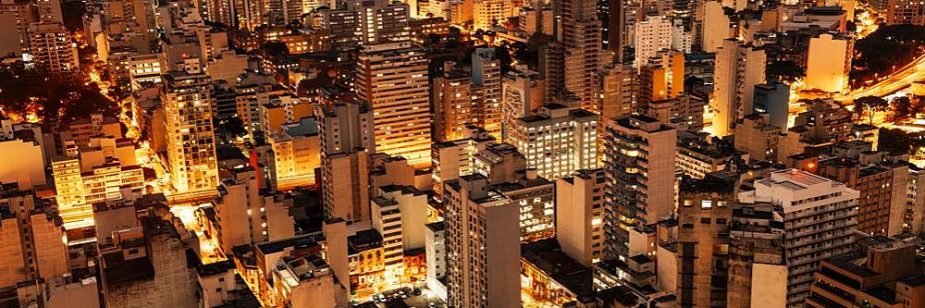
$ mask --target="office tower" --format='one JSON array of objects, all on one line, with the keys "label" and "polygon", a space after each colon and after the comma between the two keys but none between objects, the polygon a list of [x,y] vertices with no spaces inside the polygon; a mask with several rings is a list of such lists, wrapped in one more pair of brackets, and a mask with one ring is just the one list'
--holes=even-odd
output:
[{"label": "office tower", "polygon": [[266,137],[268,142],[273,150],[274,168],[273,184],[275,189],[284,191],[298,187],[318,184],[320,179],[316,179],[315,169],[321,167],[320,156],[320,138],[318,124],[314,117],[306,117],[294,123],[284,124],[278,133]]},{"label": "office tower", "polygon": [[512,71],[505,75],[502,84],[502,113],[501,117],[503,141],[509,138],[512,123],[516,119],[530,115],[533,111],[542,106],[544,99],[545,86],[544,82],[536,72],[528,71],[523,67],[524,70]]},{"label": "office tower", "polygon": [[608,259],[625,259],[630,257],[630,233],[648,233],[651,226],[664,217],[671,215],[675,204],[675,171],[677,131],[655,120],[645,116],[634,115],[627,117],[608,121],[606,131],[604,144],[605,151],[604,170],[607,177],[605,222],[606,244],[605,254]]},{"label": "office tower", "polygon": [[8,287],[27,280],[42,279],[50,280],[69,272],[67,248],[62,240],[65,232],[61,225],[59,218],[52,213],[52,208],[41,203],[36,199],[31,191],[20,190],[15,183],[5,183],[0,186],[0,210],[3,214],[0,218],[0,248],[5,253],[0,263],[0,286]]},{"label": "office tower", "polygon": [[[212,22],[219,23],[232,27],[236,27],[237,18],[235,8],[235,0],[206,0],[204,4],[202,5],[204,9],[203,14],[203,18]],[[238,0],[243,3],[249,1],[243,0]]]},{"label": "office tower", "polygon": [[787,275],[787,305],[793,305],[801,302],[808,296],[810,285],[813,281],[813,272],[819,269],[819,260],[847,253],[853,249],[859,193],[843,184],[820,177],[807,172],[793,169],[771,172],[768,178],[754,182],[755,190],[739,193],[739,200],[744,203],[769,202],[782,209],[784,229],[783,245],[788,266]]},{"label": "office tower", "polygon": [[778,162],[784,159],[779,153],[781,140],[784,138],[784,129],[770,124],[770,116],[767,114],[753,114],[743,118],[741,122],[737,126],[734,144],[735,149],[749,154],[749,159],[755,161],[769,160],[773,162]]},{"label": "office tower", "polygon": [[13,1],[0,3],[0,28],[7,29],[9,34],[0,38],[0,54],[5,55],[13,54],[14,55],[21,55],[28,45],[29,40],[28,29],[30,24],[37,21],[32,9],[32,3],[26,2],[17,3]]},{"label": "office tower", "polygon": [[[600,115],[602,119],[607,119],[618,118],[630,115],[635,109],[635,85],[637,73],[632,68],[621,64],[609,64],[600,72],[596,73],[595,90],[594,97],[599,100],[593,107],[592,111]],[[603,128],[602,124],[599,128]]]},{"label": "office tower", "polygon": [[359,24],[359,28],[361,32],[361,44],[365,45],[369,44],[391,42],[402,42],[410,39],[410,29],[408,23],[410,11],[407,4],[396,2],[391,2],[384,0],[361,1],[358,7],[354,8],[360,13]]},{"label": "office tower", "polygon": [[28,48],[33,63],[37,66],[45,69],[52,73],[61,73],[74,72],[79,68],[77,48],[72,36],[62,24],[58,23],[35,23],[29,25]]},{"label": "office tower", "polygon": [[909,167],[909,173],[908,177],[906,205],[903,217],[903,230],[919,236],[925,232],[925,171],[913,165]]},{"label": "office tower", "polygon": [[218,195],[212,203],[216,219],[214,223],[218,233],[220,249],[228,255],[233,247],[283,239],[294,236],[294,219],[289,213],[292,203],[288,204],[283,195],[271,193],[267,190],[261,190],[263,180],[257,177],[258,173],[254,168],[248,166],[232,168],[230,176],[225,178],[218,188]]},{"label": "office tower", "polygon": [[444,201],[446,208],[445,221],[446,231],[448,304],[457,307],[520,307],[520,244],[518,223],[519,207],[510,200],[488,194],[488,179],[481,175],[470,175],[446,183]]},{"label": "office tower", "polygon": [[695,179],[702,179],[708,174],[725,170],[731,166],[733,158],[739,156],[734,150],[722,147],[716,144],[708,143],[709,137],[702,134],[695,135],[684,133],[680,133],[678,139],[677,168],[683,175]]},{"label": "office tower", "polygon": [[788,124],[790,93],[790,88],[787,84],[781,83],[772,80],[767,83],[755,85],[754,94],[754,112],[759,113],[766,113],[770,116],[768,124],[781,128],[787,128]]},{"label": "office tower", "polygon": [[441,221],[427,224],[425,231],[425,243],[426,263],[427,267],[425,284],[430,291],[436,294],[438,298],[446,300],[446,287],[444,283],[447,271],[447,259],[445,223]]},{"label": "office tower", "polygon": [[713,134],[717,136],[726,136],[732,134],[736,122],[745,116],[753,113],[754,85],[765,83],[765,76],[766,56],[764,50],[757,49],[743,44],[733,39],[723,40],[722,46],[717,49],[714,77],[714,95],[712,106],[714,111]]},{"label": "office tower", "polygon": [[472,0],[472,5],[473,9],[472,13],[473,25],[473,30],[478,30],[480,29],[486,31],[492,30],[495,25],[499,25],[505,22],[509,17],[513,17],[512,12],[512,2],[508,1],[494,0]]},{"label": "office tower", "polygon": [[828,307],[839,306],[848,307],[881,306],[885,307],[893,305],[905,307],[919,307],[925,305],[925,276],[921,271],[925,264],[917,257],[916,248],[918,241],[913,238],[892,238],[872,237],[857,240],[863,248],[860,252],[822,260],[810,290],[810,295],[806,300],[806,307]]},{"label": "office tower", "polygon": [[676,126],[678,130],[699,131],[703,128],[703,118],[704,100],[698,96],[690,95],[681,95],[676,97],[657,100],[648,103],[640,112],[645,115],[664,123],[669,123]]},{"label": "office tower", "polygon": [[648,58],[650,61],[645,65],[639,67],[636,106],[644,115],[650,107],[649,105],[654,101],[676,98],[684,92],[685,64],[684,53],[673,51],[668,52],[660,52],[657,56]]},{"label": "office tower", "polygon": [[564,89],[579,99],[582,108],[591,109],[594,84],[594,74],[603,67],[606,61],[601,46],[602,42],[601,24],[598,18],[596,1],[586,0],[569,0],[561,2],[561,24],[558,35],[564,49],[563,62]]},{"label": "office tower", "polygon": [[[0,136],[0,161],[15,162],[17,163],[0,164],[0,183],[18,183],[20,189],[28,190],[34,187],[47,184],[45,172],[45,161],[41,141],[41,136],[34,136],[30,138],[15,138],[11,126],[9,131],[3,131],[3,136]],[[5,125],[9,125],[11,122],[5,118],[0,120]]]},{"label": "office tower", "polygon": [[387,284],[397,285],[403,281],[405,267],[403,263],[404,251],[409,250],[424,248],[425,228],[427,216],[427,196],[413,187],[394,185],[387,185],[379,188],[379,196],[371,198],[372,227],[382,235],[383,247],[383,256],[382,261],[385,265],[383,276]]},{"label": "office tower", "polygon": [[473,160],[473,173],[485,176],[490,184],[492,193],[506,198],[520,208],[519,212],[520,240],[528,242],[548,238],[555,235],[555,191],[555,183],[538,176],[536,170],[526,168],[525,156],[510,144],[504,144],[488,143],[483,150],[477,153]]},{"label": "office tower", "polygon": [[743,308],[763,306],[785,307],[787,299],[787,261],[784,255],[785,248],[782,243],[783,219],[771,203],[764,202],[749,204],[736,204],[733,210],[733,220],[728,226],[728,233],[731,240],[728,249],[727,305],[733,308]]},{"label": "office tower", "polygon": [[164,85],[161,95],[165,110],[167,135],[168,164],[173,187],[178,193],[210,191],[218,185],[218,172],[212,123],[211,80],[204,74],[192,74],[173,71],[163,76]]},{"label": "office tower", "polygon": [[486,148],[488,144],[496,140],[489,135],[487,131],[475,126],[468,126],[463,139],[446,142],[433,143],[432,162],[433,190],[436,196],[442,196],[443,187],[443,183],[450,180],[457,179],[461,176],[472,174],[474,171],[474,158],[477,153]]},{"label": "office tower", "polygon": [[604,194],[606,177],[603,169],[583,169],[575,172],[573,176],[556,179],[556,238],[564,253],[584,266],[589,266],[603,259],[604,241]]},{"label": "office tower", "polygon": [[721,2],[717,1],[705,1],[703,4],[703,20],[702,33],[700,45],[703,52],[715,52],[724,45],[723,41],[731,37],[730,20],[729,16],[725,15],[725,11]]},{"label": "office tower", "polygon": [[856,222],[856,229],[867,234],[881,236],[893,236],[903,232],[902,223],[908,197],[906,193],[909,176],[909,168],[906,164],[870,163],[863,153],[858,161],[841,157],[821,160],[814,166],[809,166],[808,171],[819,170],[815,173],[845,184],[860,193]]},{"label": "office tower", "polygon": [[476,103],[473,99],[472,86],[469,75],[455,68],[455,62],[448,61],[443,64],[443,75],[435,77],[433,81],[434,135],[434,141],[449,141],[456,140],[461,138],[467,125],[472,124],[476,121]]},{"label": "office tower", "polygon": [[851,60],[853,57],[853,40],[850,38],[835,37],[831,34],[826,33],[814,38],[810,39],[807,63],[805,84],[807,89],[814,89],[829,92],[841,93],[847,91],[849,87],[848,78],[848,74],[851,69]]},{"label": "office tower", "polygon": [[615,54],[615,63],[623,63],[624,54],[623,49],[625,44],[626,20],[624,10],[625,0],[607,0],[605,5],[602,6],[604,9],[601,15],[607,23],[603,23],[603,33],[605,37],[607,49]]},{"label": "office tower", "polygon": [[646,20],[636,23],[635,28],[635,41],[634,45],[635,51],[635,57],[634,66],[639,69],[644,65],[649,63],[649,58],[655,56],[657,52],[664,50],[668,50],[672,48],[673,33],[672,20],[662,16],[647,16]]},{"label": "office tower", "polygon": [[37,11],[39,18],[39,22],[46,23],[55,23],[62,24],[63,22],[62,10],[61,7],[60,0],[38,0],[34,3],[36,3]]},{"label": "office tower", "polygon": [[597,142],[598,126],[598,116],[591,112],[578,108],[571,108],[558,104],[550,104],[541,108],[539,112],[535,115],[514,119],[510,133],[510,141],[526,158],[527,168],[535,169],[538,175],[550,179],[560,178],[572,174],[575,170],[597,168],[598,162]]},{"label": "office tower", "polygon": [[729,236],[728,229],[733,219],[733,209],[736,202],[739,175],[735,173],[710,173],[702,179],[684,180],[679,184],[678,231],[677,239],[678,277],[678,287],[679,303],[681,307],[727,306],[727,292],[725,283],[710,283],[714,281],[727,282]]},{"label": "office tower", "polygon": [[486,130],[494,138],[500,140],[502,137],[501,133],[502,129],[502,109],[501,105],[502,95],[502,85],[501,62],[495,54],[496,50],[493,48],[476,48],[472,55],[472,75],[473,93],[478,96],[476,107],[476,114],[478,115],[476,123]]},{"label": "office tower", "polygon": [[424,167],[430,164],[430,120],[431,116],[429,98],[428,73],[428,60],[423,49],[412,46],[410,42],[366,46],[360,53],[357,66],[356,87],[358,96],[370,103],[374,112],[375,144],[376,152],[405,157],[414,167]]},{"label": "office tower", "polygon": [[371,163],[369,156],[375,152],[373,130],[373,114],[365,102],[347,101],[328,106],[319,107],[322,164],[322,186],[325,217],[330,218],[340,217],[350,223],[369,220],[369,171]]},{"label": "office tower", "polygon": [[524,6],[519,9],[518,20],[518,29],[529,35],[540,33],[548,35],[553,35],[554,19],[553,10],[547,7],[536,7],[538,8]]},{"label": "office tower", "polygon": [[886,8],[886,24],[889,25],[909,24],[918,25],[925,25],[925,5],[921,1],[905,0],[888,0]]}]

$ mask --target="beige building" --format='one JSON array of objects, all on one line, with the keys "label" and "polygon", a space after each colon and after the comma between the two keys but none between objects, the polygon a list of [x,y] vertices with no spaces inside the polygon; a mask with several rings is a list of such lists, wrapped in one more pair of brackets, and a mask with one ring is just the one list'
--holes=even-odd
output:
[{"label": "beige building", "polygon": [[579,169],[592,169],[598,167],[598,117],[593,112],[577,108],[571,108],[558,104],[550,104],[541,108],[538,114],[517,119],[512,123],[509,138],[511,144],[515,146],[525,156],[527,168],[536,169],[538,175],[544,177],[552,179],[566,176]]},{"label": "beige building", "polygon": [[496,26],[505,22],[508,18],[513,17],[514,8],[512,3],[508,1],[494,0],[471,0],[473,8],[472,12],[473,26],[473,30],[479,30],[490,31]]},{"label": "beige building", "polygon": [[[818,271],[813,274],[815,279],[810,290],[811,294],[806,301],[806,307],[831,307],[835,306],[850,307],[920,307],[925,305],[925,274],[921,274],[925,264],[917,257],[916,250],[918,241],[913,238],[904,239],[874,237],[859,239],[862,248],[860,252],[822,260]],[[895,292],[885,292],[885,290],[895,290]]]},{"label": "beige building", "polygon": [[60,23],[34,23],[29,25],[28,46],[29,53],[32,57],[32,62],[36,65],[45,69],[52,73],[63,73],[76,71],[79,67],[77,46],[70,32]]},{"label": "beige building", "polygon": [[357,95],[369,103],[374,113],[373,118],[375,138],[375,151],[405,157],[414,167],[426,167],[431,163],[430,154],[431,135],[430,130],[431,113],[429,100],[430,94],[428,83],[428,60],[423,49],[415,47],[408,42],[366,46],[361,52],[358,59],[356,82]]},{"label": "beige building", "polygon": [[326,218],[340,217],[350,223],[370,220],[369,203],[369,175],[371,163],[370,156],[375,151],[374,142],[373,113],[364,102],[339,102],[331,106],[319,110],[321,143],[323,204]]},{"label": "beige building", "polygon": [[725,13],[722,2],[718,1],[705,1],[703,4],[703,32],[701,36],[701,49],[705,52],[714,52],[723,45],[723,41],[733,36],[730,26],[730,18]]},{"label": "beige building", "polygon": [[383,261],[385,267],[383,276],[387,285],[397,285],[402,282],[405,269],[403,261],[404,251],[424,248],[425,228],[427,221],[427,195],[409,186],[387,185],[379,188],[380,195],[371,199],[372,227],[382,235]]},{"label": "beige building", "polygon": [[733,39],[722,40],[722,45],[716,49],[716,55],[714,77],[714,92],[711,107],[713,111],[713,134],[717,136],[726,136],[732,134],[737,121],[750,114],[754,113],[753,101],[754,97],[754,85],[765,83],[765,76],[766,56],[764,50],[756,49]]},{"label": "beige building", "polygon": [[519,231],[518,224],[519,208],[508,199],[488,193],[488,179],[480,175],[470,175],[446,183],[444,198],[446,209],[447,268],[448,304],[457,307],[520,307],[520,276]]},{"label": "beige building", "polygon": [[218,172],[212,121],[212,110],[211,83],[210,78],[203,74],[190,74],[173,71],[163,76],[165,84],[162,91],[161,96],[165,109],[167,137],[167,156],[171,182],[175,191],[179,193],[209,191],[218,186]]},{"label": "beige building", "polygon": [[807,89],[814,89],[829,92],[841,93],[847,91],[849,87],[848,73],[851,71],[851,60],[853,57],[853,42],[851,38],[836,37],[831,34],[826,33],[814,38],[810,39],[807,63],[805,83]]},{"label": "beige building", "polygon": [[315,170],[321,166],[321,155],[319,130],[317,121],[312,117],[306,117],[295,123],[284,124],[279,133],[270,136],[266,139],[273,149],[275,164],[275,182],[277,190],[287,190],[301,186],[317,185],[320,181],[316,177]]},{"label": "beige building", "polygon": [[224,180],[218,188],[219,194],[212,202],[215,217],[210,220],[218,234],[211,235],[218,238],[221,251],[229,254],[234,246],[247,245],[292,237],[295,233],[295,222],[289,211],[292,201],[279,194],[267,193],[260,190],[261,179],[256,178],[257,171],[250,167],[242,167],[232,170],[232,176]]},{"label": "beige building", "polygon": [[631,243],[631,234],[635,234],[634,238],[648,238],[645,234],[655,231],[647,227],[672,214],[675,204],[677,131],[649,117],[635,115],[630,117],[608,120],[606,129],[604,170],[609,184],[605,196],[606,208],[605,212],[606,258],[613,259],[630,257],[631,246],[651,246],[643,244]]},{"label": "beige building", "polygon": [[17,183],[21,189],[31,189],[35,186],[47,184],[44,168],[45,170],[43,149],[37,140],[25,140],[10,138],[0,140],[0,161],[11,162],[17,163],[10,163],[0,164],[0,182],[7,183]]},{"label": "beige building", "polygon": [[14,286],[20,282],[39,278],[50,280],[69,272],[67,248],[62,240],[65,232],[58,217],[51,212],[52,208],[46,208],[37,204],[33,194],[29,191],[22,191],[14,184],[3,184],[0,188],[0,209],[3,209],[3,214],[0,218],[0,250],[4,256],[0,261],[0,286],[5,287]]},{"label": "beige building", "polygon": [[575,172],[573,176],[556,180],[556,238],[563,252],[583,266],[589,267],[603,258],[604,232],[603,224],[604,214],[604,193],[606,181],[603,169],[583,169]]},{"label": "beige building", "polygon": [[721,235],[728,232],[728,228],[733,218],[733,208],[736,201],[738,186],[738,174],[718,174],[707,174],[704,179],[683,181],[679,186],[678,229],[677,244],[678,280],[679,304],[684,307],[727,306],[726,297],[727,289],[724,283],[715,284],[710,282],[727,280],[727,267],[712,265],[728,263],[729,238]]},{"label": "beige building", "polygon": [[439,142],[433,144],[432,163],[433,191],[439,196],[443,190],[443,183],[450,180],[457,179],[461,176],[472,174],[474,171],[474,159],[475,155],[486,147],[488,143],[493,142],[495,139],[490,136],[487,131],[475,126],[467,126],[466,138],[447,142]]},{"label": "beige building", "polygon": [[598,2],[589,0],[568,0],[562,2],[560,17],[560,40],[564,49],[564,54],[562,60],[564,90],[569,92],[579,100],[581,109],[592,110],[594,89],[594,74],[601,70],[605,64],[612,62],[608,53],[602,49],[602,41],[601,23],[598,17]]}]

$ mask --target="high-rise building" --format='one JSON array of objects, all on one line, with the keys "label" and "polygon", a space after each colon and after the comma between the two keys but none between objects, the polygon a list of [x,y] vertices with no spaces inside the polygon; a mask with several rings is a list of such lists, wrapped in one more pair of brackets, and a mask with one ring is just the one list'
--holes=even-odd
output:
[{"label": "high-rise building", "polygon": [[[857,161],[841,157],[821,160],[815,165],[816,173],[831,179],[845,184],[849,187],[860,192],[856,220],[857,224],[856,229],[867,234],[882,236],[893,236],[902,232],[902,218],[906,209],[907,197],[907,184],[909,180],[909,167],[905,164],[891,165],[886,163],[864,164]],[[813,168],[808,168],[811,172]]]},{"label": "high-rise building", "polygon": [[[871,237],[858,240],[862,247],[860,252],[822,260],[819,269],[815,274],[809,297],[806,298],[806,307],[827,307],[840,306],[847,307],[870,306],[875,307],[895,305],[903,307],[919,307],[925,305],[925,275],[921,274],[925,264],[917,257],[916,248],[918,241],[913,238],[894,238]],[[885,292],[885,290],[895,290],[895,292]]]},{"label": "high-rise building", "polygon": [[769,124],[781,128],[787,128],[788,124],[790,93],[790,88],[787,84],[776,82],[772,80],[767,83],[755,85],[754,94],[754,112],[759,113],[767,113],[769,116]]},{"label": "high-rise building", "polygon": [[214,190],[218,185],[218,171],[212,117],[211,79],[204,74],[198,73],[191,74],[173,71],[163,75],[164,86],[161,95],[165,109],[167,136],[167,154],[170,176],[173,187],[179,193]]},{"label": "high-rise building", "polygon": [[477,48],[472,55],[472,74],[473,94],[477,95],[476,114],[478,115],[476,123],[488,132],[494,138],[500,140],[502,137],[502,109],[501,105],[502,97],[502,86],[501,63],[500,59],[495,55],[496,51],[494,48]]},{"label": "high-rise building", "polygon": [[603,259],[604,245],[604,194],[606,178],[603,169],[583,169],[575,172],[573,176],[557,179],[556,184],[556,239],[561,247],[563,252],[584,266],[589,266]]},{"label": "high-rise building", "polygon": [[733,210],[733,219],[729,226],[728,234],[731,240],[728,249],[728,263],[726,287],[727,295],[726,303],[728,307],[743,308],[763,306],[785,307],[787,300],[787,260],[784,255],[782,218],[772,204],[767,202],[749,204],[736,204]]},{"label": "high-rise building", "polygon": [[906,204],[903,216],[903,230],[910,233],[921,236],[925,230],[925,170],[914,166],[909,166]]},{"label": "high-rise building", "polygon": [[703,1],[703,16],[701,41],[700,42],[701,50],[705,52],[715,52],[719,47],[723,46],[723,41],[733,36],[730,27],[730,18],[725,13],[723,5],[720,1]]},{"label": "high-rise building", "polygon": [[374,114],[375,151],[405,158],[415,167],[424,167],[430,164],[430,146],[431,142],[430,125],[431,117],[428,80],[428,60],[423,49],[412,46],[410,42],[366,46],[360,53],[357,66],[356,87],[358,96],[370,103]]},{"label": "high-rise building", "polygon": [[754,112],[754,85],[765,83],[765,76],[766,56],[764,50],[757,49],[743,44],[733,39],[723,40],[722,46],[717,48],[714,78],[714,96],[711,105],[714,112],[713,125],[713,134],[717,136],[726,136],[732,134],[736,121]]},{"label": "high-rise building", "polygon": [[77,46],[70,32],[61,23],[34,23],[29,26],[28,45],[29,52],[35,65],[46,69],[52,73],[59,73],[74,72],[79,68]]},{"label": "high-rise building", "polygon": [[598,147],[597,142],[598,126],[598,116],[591,112],[580,108],[571,108],[558,104],[550,104],[541,108],[538,114],[517,119],[512,123],[510,133],[510,141],[526,158],[527,168],[535,169],[540,176],[551,179],[567,176],[579,169],[593,169],[598,167]]},{"label": "high-rise building", "polygon": [[[600,115],[602,119],[607,119],[618,118],[630,115],[635,109],[635,92],[636,72],[631,67],[620,64],[609,64],[600,72],[596,74],[594,97],[599,100],[590,110]],[[599,128],[603,128],[602,124]]]},{"label": "high-rise building", "polygon": [[447,61],[444,65],[444,72],[442,76],[438,76],[433,79],[434,137],[435,141],[449,141],[461,139],[467,125],[474,124],[476,119],[475,103],[473,99],[472,86],[469,75],[455,68],[455,62]]},{"label": "high-rise building", "polygon": [[855,238],[856,217],[859,193],[843,184],[817,176],[807,172],[794,169],[787,169],[770,173],[769,178],[754,181],[755,190],[739,193],[739,200],[743,203],[769,202],[782,209],[784,230],[783,245],[787,262],[787,305],[794,305],[802,302],[809,294],[810,285],[813,281],[813,272],[819,269],[820,260],[844,254],[852,251]]},{"label": "high-rise building", "polygon": [[445,186],[444,203],[446,207],[445,221],[446,233],[448,305],[459,307],[520,307],[520,231],[518,225],[519,207],[509,199],[488,193],[488,179],[481,175],[469,175],[456,180],[447,182]]},{"label": "high-rise building", "polygon": [[925,25],[925,5],[921,1],[907,0],[888,0],[886,8],[886,24],[891,25],[906,24],[921,25]]},{"label": "high-rise building", "polygon": [[563,85],[565,90],[579,99],[582,108],[590,110],[593,103],[594,76],[609,60],[605,59],[605,53],[602,49],[601,26],[597,12],[597,1],[585,0],[569,0],[561,2],[561,24],[557,36],[562,43],[564,54],[562,58],[564,78]]},{"label": "high-rise building", "polygon": [[651,226],[672,213],[675,205],[676,165],[677,131],[649,117],[637,115],[609,120],[607,124],[604,146],[605,152],[603,168],[607,176],[605,222],[606,241],[605,249],[606,259],[630,258],[630,233],[652,233]]},{"label": "high-rise building", "polygon": [[495,0],[472,0],[472,5],[473,9],[472,13],[473,23],[473,30],[480,30],[490,31],[495,25],[499,25],[506,21],[510,17],[514,17],[512,7],[513,3],[509,1]]},{"label": "high-rise building", "polygon": [[375,152],[373,130],[373,114],[365,102],[347,101],[324,107],[319,111],[321,143],[323,204],[326,218],[339,217],[349,222],[370,221],[369,205],[369,183],[370,155]]},{"label": "high-rise building", "polygon": [[672,20],[662,16],[648,16],[646,20],[636,23],[635,28],[635,41],[634,45],[635,51],[635,55],[634,66],[638,69],[649,62],[649,58],[655,56],[657,52],[671,49],[672,45],[673,36]]},{"label": "high-rise building", "polygon": [[441,196],[443,189],[443,183],[450,180],[457,179],[461,176],[472,174],[474,171],[474,158],[477,153],[485,149],[489,143],[496,141],[484,130],[474,126],[469,126],[464,139],[445,142],[433,143],[432,162],[433,190],[437,196]]},{"label": "high-rise building", "polygon": [[736,202],[738,187],[738,173],[711,173],[702,179],[681,181],[679,188],[677,255],[679,265],[678,276],[678,287],[679,303],[681,307],[727,306],[727,283],[710,283],[714,281],[727,282],[727,271],[729,243],[728,230],[733,218],[733,209]]},{"label": "high-rise building", "polygon": [[848,90],[849,86],[848,79],[848,75],[851,70],[851,60],[853,57],[853,40],[848,37],[835,37],[831,34],[826,33],[814,38],[810,39],[807,63],[805,83],[807,89],[814,89],[829,92],[841,93]]},{"label": "high-rise building", "polygon": [[219,195],[213,200],[212,205],[215,215],[215,220],[213,224],[217,232],[219,247],[225,253],[231,253],[233,247],[241,245],[249,245],[288,238],[295,235],[294,221],[289,212],[292,205],[290,200],[286,200],[283,195],[270,193],[266,190],[260,191],[262,179],[257,178],[257,171],[251,167],[235,167],[228,178],[224,179],[218,189]]},{"label": "high-rise building", "polygon": [[5,183],[0,186],[0,221],[0,247],[5,255],[0,261],[0,286],[9,287],[21,282],[42,278],[49,280],[62,275],[69,271],[67,248],[62,240],[65,232],[58,217],[54,215],[51,208],[41,204],[31,191],[20,190],[15,183]]},{"label": "high-rise building", "polygon": [[385,266],[383,276],[387,283],[396,285],[402,282],[405,268],[403,263],[404,251],[409,250],[424,248],[425,230],[427,215],[427,195],[410,186],[387,185],[379,188],[379,196],[371,198],[372,227],[382,235],[383,247],[383,262]]},{"label": "high-rise building", "polygon": [[544,82],[536,72],[528,71],[524,66],[522,71],[512,71],[505,75],[502,84],[502,113],[501,117],[503,141],[509,138],[512,123],[515,119],[531,115],[534,110],[542,106],[544,99],[545,86]]}]

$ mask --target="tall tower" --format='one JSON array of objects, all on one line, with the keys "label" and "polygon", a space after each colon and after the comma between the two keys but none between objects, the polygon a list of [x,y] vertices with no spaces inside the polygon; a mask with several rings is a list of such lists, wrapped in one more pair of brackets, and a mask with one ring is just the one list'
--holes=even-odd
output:
[{"label": "tall tower", "polygon": [[161,95],[165,110],[167,137],[168,158],[172,183],[175,190],[179,193],[213,190],[218,186],[218,174],[212,117],[211,79],[203,73],[187,73],[173,71],[163,76],[164,84]]},{"label": "tall tower", "polygon": [[520,307],[520,288],[519,269],[520,257],[519,218],[520,208],[510,199],[489,194],[488,179],[481,175],[475,174],[447,182],[445,188],[444,203],[446,207],[445,225],[446,229],[448,304],[455,307]]},{"label": "tall tower", "polygon": [[424,50],[414,46],[409,42],[401,42],[366,46],[361,52],[358,58],[356,88],[358,96],[370,103],[374,112],[374,128],[376,151],[406,158],[414,167],[426,167],[431,163],[430,152],[431,141],[430,122],[431,116],[428,77],[428,60]]},{"label": "tall tower", "polygon": [[646,116],[636,115],[608,121],[606,130],[604,171],[607,177],[607,185],[605,196],[605,232],[606,236],[605,255],[607,259],[627,258],[637,254],[630,251],[630,234],[635,233],[647,233],[653,231],[650,227],[660,219],[671,214],[675,205],[675,169],[677,137],[677,130]]},{"label": "tall tower", "polygon": [[717,49],[714,77],[714,95],[712,106],[714,112],[713,127],[713,133],[717,136],[725,136],[733,133],[734,126],[737,121],[747,115],[753,113],[754,85],[765,83],[765,75],[766,57],[765,52],[743,44],[733,39],[723,40],[723,45]]},{"label": "tall tower", "polygon": [[558,34],[564,49],[563,61],[564,79],[564,89],[572,94],[580,100],[582,108],[592,111],[594,82],[594,74],[603,68],[604,63],[602,47],[601,26],[597,13],[597,2],[589,0],[566,0],[561,3],[561,28]]},{"label": "tall tower", "polygon": [[502,94],[501,62],[495,55],[496,50],[493,48],[477,48],[472,55],[472,77],[473,91],[478,95],[477,112],[479,118],[477,122],[493,137],[498,140],[501,140],[502,112],[501,102]]},{"label": "tall tower", "polygon": [[323,203],[326,218],[340,217],[350,223],[370,220],[369,183],[370,156],[374,151],[373,120],[372,113],[366,102],[340,102],[321,108],[318,113],[321,118],[320,124],[322,167],[322,179]]}]

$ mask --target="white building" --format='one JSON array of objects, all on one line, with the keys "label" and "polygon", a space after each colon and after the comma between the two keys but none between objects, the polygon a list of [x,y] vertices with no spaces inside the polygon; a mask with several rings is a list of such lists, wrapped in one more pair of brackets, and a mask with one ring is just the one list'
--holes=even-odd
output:
[{"label": "white building", "polygon": [[813,280],[813,272],[817,270],[821,260],[851,252],[855,238],[856,216],[860,193],[843,184],[807,172],[793,169],[772,172],[768,178],[754,182],[755,190],[739,193],[739,201],[743,203],[769,202],[782,208],[784,231],[783,245],[788,266],[788,282],[787,291],[788,305],[800,304],[809,293],[809,288]]},{"label": "white building", "polygon": [[557,104],[551,104],[543,107],[538,114],[517,119],[513,122],[510,137],[511,142],[526,158],[527,168],[534,168],[540,176],[550,179],[564,177],[579,169],[592,169],[598,166],[598,149],[597,145],[598,123],[596,114],[579,108],[570,108]]}]

